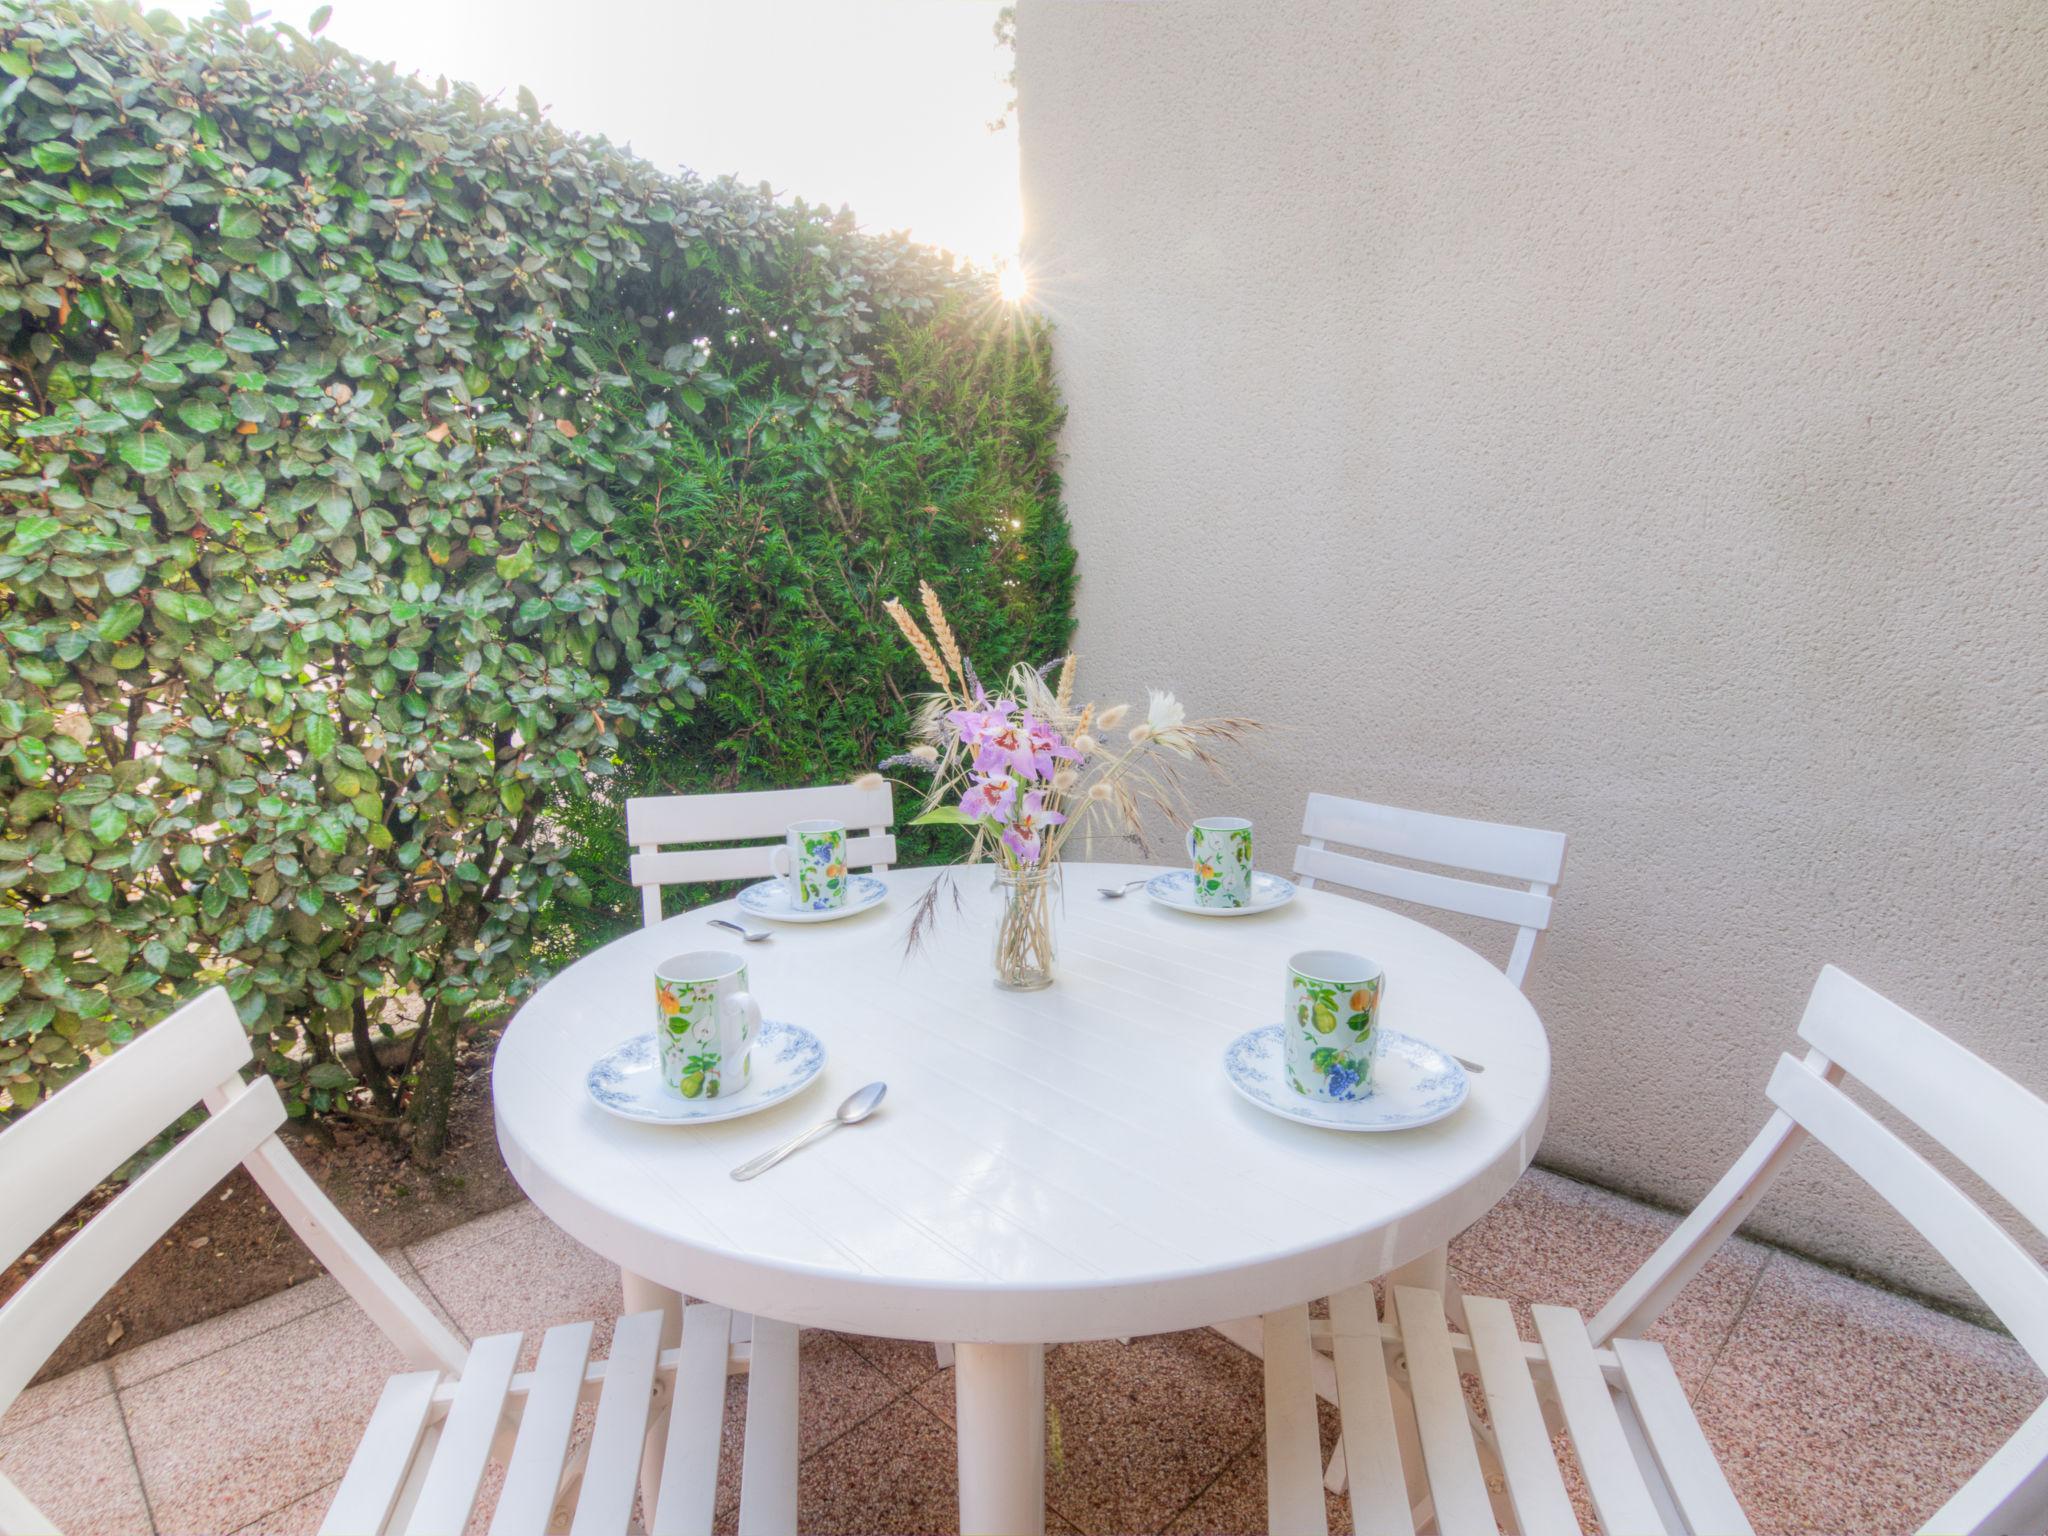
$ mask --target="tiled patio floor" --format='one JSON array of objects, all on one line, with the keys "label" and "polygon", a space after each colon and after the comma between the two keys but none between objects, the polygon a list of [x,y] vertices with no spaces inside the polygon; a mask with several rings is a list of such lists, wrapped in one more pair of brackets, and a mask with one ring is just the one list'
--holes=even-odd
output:
[{"label": "tiled patio floor", "polygon": [[[1732,1243],[1658,1329],[1759,1531],[1909,1531],[2041,1401],[2048,1388],[2013,1341],[1752,1243]],[[71,1533],[314,1531],[384,1377],[401,1362],[331,1282],[319,1280],[32,1390],[0,1422],[0,1466]],[[1062,1346],[1049,1353],[1046,1382],[1056,1430],[1048,1481],[1048,1527],[1054,1531],[1250,1532],[1264,1527],[1260,1366],[1210,1332],[1133,1341]],[[923,1345],[814,1333],[803,1341],[801,1528],[807,1532],[933,1532],[956,1527],[950,1380]],[[1453,1267],[1467,1291],[1595,1308],[1670,1228],[1672,1217],[1540,1171],[1453,1247]],[[397,1257],[399,1273],[468,1336],[612,1314],[620,1304],[615,1273],[523,1204],[423,1243]],[[1331,1500],[1332,1531],[1350,1530],[1342,1500]]]}]

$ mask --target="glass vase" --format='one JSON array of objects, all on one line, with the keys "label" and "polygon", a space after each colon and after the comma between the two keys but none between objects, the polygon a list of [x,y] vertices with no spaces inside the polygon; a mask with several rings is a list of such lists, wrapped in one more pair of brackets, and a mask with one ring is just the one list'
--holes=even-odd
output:
[{"label": "glass vase", "polygon": [[1054,979],[1055,953],[1053,906],[1058,884],[1057,867],[1033,866],[998,872],[996,886],[1002,902],[993,951],[996,985],[1004,990],[1035,991],[1051,985]]}]

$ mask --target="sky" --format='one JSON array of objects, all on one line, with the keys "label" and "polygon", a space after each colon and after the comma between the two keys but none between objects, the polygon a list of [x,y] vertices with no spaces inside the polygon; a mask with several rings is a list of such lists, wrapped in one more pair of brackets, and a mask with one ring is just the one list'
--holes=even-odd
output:
[{"label": "sky", "polygon": [[[323,37],[431,80],[442,74],[514,97],[520,84],[531,88],[553,120],[569,129],[606,135],[666,169],[684,165],[707,176],[730,172],[808,201],[850,205],[864,228],[899,230],[991,266],[1015,254],[1020,232],[1015,126],[994,134],[987,127],[1005,108],[1007,58],[994,47],[995,0],[337,0]],[[269,14],[303,29],[316,0],[281,0]],[[188,17],[212,10],[212,0],[168,0],[169,8]]]}]

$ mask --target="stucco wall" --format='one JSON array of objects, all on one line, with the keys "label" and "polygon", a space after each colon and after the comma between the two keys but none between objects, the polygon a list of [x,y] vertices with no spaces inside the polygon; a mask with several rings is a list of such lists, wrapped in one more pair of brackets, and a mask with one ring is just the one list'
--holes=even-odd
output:
[{"label": "stucco wall", "polygon": [[[1310,789],[1568,830],[1573,843],[1553,933],[1529,988],[1552,1033],[1557,1067],[1547,1163],[1625,1189],[1690,1204],[1763,1121],[1762,1086],[1822,962],[1833,960],[1970,1044],[2037,1091],[2048,1091],[2048,878],[2044,878],[2048,656],[2048,11],[2028,2],[1612,6],[1600,0],[1389,0],[1360,4],[1022,3],[1019,54],[1028,266],[1058,330],[1070,499],[1083,570],[1078,646],[1107,692],[1168,680],[1202,712],[1252,712],[1282,729],[1218,803],[1256,818],[1266,867],[1283,867]],[[1909,1234],[1811,1149],[1758,1220],[1762,1232],[1923,1289],[1956,1294]]]}]

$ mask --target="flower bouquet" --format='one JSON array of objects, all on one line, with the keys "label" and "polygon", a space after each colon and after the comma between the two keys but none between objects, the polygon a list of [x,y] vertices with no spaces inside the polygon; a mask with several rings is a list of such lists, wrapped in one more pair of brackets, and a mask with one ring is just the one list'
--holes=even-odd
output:
[{"label": "flower bouquet", "polygon": [[[1183,773],[1190,765],[1219,770],[1213,748],[1238,744],[1257,724],[1235,716],[1191,721],[1172,693],[1152,690],[1142,718],[1125,706],[1075,702],[1077,657],[1071,654],[1038,668],[1018,663],[992,697],[960,645],[930,584],[920,584],[929,635],[896,599],[884,604],[936,687],[920,709],[917,742],[878,766],[930,775],[915,824],[957,824],[974,832],[965,863],[991,862],[1005,901],[994,948],[997,985],[1022,991],[1047,986],[1053,981],[1055,957],[1051,907],[1063,851],[1077,831],[1093,823],[1149,852],[1143,812],[1155,809],[1175,826],[1186,826]],[[941,875],[923,897],[910,929],[914,946],[934,919],[949,877]]]}]

